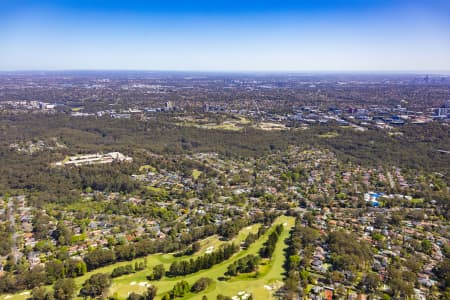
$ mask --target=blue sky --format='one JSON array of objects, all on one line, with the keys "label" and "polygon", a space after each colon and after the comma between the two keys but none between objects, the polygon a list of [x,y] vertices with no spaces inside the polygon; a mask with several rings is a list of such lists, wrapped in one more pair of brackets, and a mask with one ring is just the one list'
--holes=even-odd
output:
[{"label": "blue sky", "polygon": [[0,0],[0,70],[58,70],[81,69],[249,71],[393,71],[450,72],[450,0],[384,0],[246,1],[161,1],[120,1],[92,0],[62,1]]}]

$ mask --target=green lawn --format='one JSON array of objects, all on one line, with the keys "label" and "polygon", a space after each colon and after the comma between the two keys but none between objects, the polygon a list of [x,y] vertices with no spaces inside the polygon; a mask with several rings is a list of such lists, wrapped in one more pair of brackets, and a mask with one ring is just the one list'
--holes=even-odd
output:
[{"label": "green lawn", "polygon": [[192,171],[192,176],[194,180],[198,179],[198,178],[202,173],[202,171],[195,169]]},{"label": "green lawn", "polygon": [[[217,294],[223,294],[229,296],[237,295],[238,291],[244,291],[252,293],[255,299],[270,299],[272,293],[264,286],[280,287],[283,277],[282,275],[283,271],[285,241],[289,234],[290,229],[294,224],[294,218],[282,216],[277,219],[275,224],[286,224],[285,229],[281,235],[276,247],[272,260],[267,265],[261,266],[261,270],[260,274],[256,279],[254,276],[244,275],[233,278],[228,281],[218,281],[217,278],[223,276],[227,269],[228,265],[248,254],[257,254],[263,244],[271,231],[269,230],[266,234],[253,244],[246,250],[241,251],[228,260],[217,265],[210,269],[200,271],[196,273],[185,276],[170,278],[164,277],[161,281],[149,282],[158,287],[158,294],[159,296],[171,290],[174,284],[181,280],[186,280],[191,285],[197,280],[202,277],[209,277],[215,281],[215,285],[211,287],[206,291],[198,294],[189,294],[182,299],[201,299],[204,294],[210,299],[216,299]],[[124,298],[131,292],[143,293],[147,288],[143,285],[146,281],[147,270],[137,273],[121,277],[114,280],[110,291],[111,295],[116,293],[119,297]]]},{"label": "green lawn", "polygon": [[[198,294],[191,293],[182,299],[187,299],[200,300],[204,294],[210,299],[216,299],[217,294],[223,294],[229,296],[237,295],[238,291],[244,291],[252,293],[255,299],[270,299],[272,293],[264,286],[273,286],[277,287],[281,285],[283,271],[285,240],[288,236],[290,230],[294,224],[294,218],[291,217],[281,216],[273,224],[284,224],[285,228],[282,233],[277,244],[273,257],[270,261],[264,259],[264,265],[260,266],[259,276],[255,278],[254,274],[248,275],[243,275],[233,278],[228,281],[218,281],[218,277],[223,276],[227,269],[228,265],[248,254],[257,254],[259,250],[267,238],[271,231],[270,230],[247,249],[241,251],[228,260],[221,263],[208,270],[203,270],[196,273],[181,277],[169,278],[165,277],[159,281],[150,282],[158,287],[158,295],[160,296],[164,293],[170,291],[176,282],[182,280],[186,280],[192,285],[195,281],[202,277],[208,277],[214,279],[214,284],[210,286],[207,290]],[[167,269],[173,261],[180,260],[189,259],[190,257],[176,257],[172,254],[155,254],[147,256],[148,269],[132,274],[113,279],[113,283],[110,289],[110,294],[116,294],[121,298],[126,298],[130,292],[134,292],[143,293],[146,289],[145,284],[147,282],[146,276],[151,273],[152,266],[163,263]],[[143,257],[129,262],[121,262],[95,270],[75,279],[78,286],[81,286],[84,281],[95,273],[111,273],[114,268],[124,265],[133,264],[137,261],[143,261]],[[192,257],[203,255],[206,249],[211,246],[217,249],[221,243],[225,243],[216,236],[212,236],[201,241],[201,249],[196,253]],[[256,233],[261,224],[255,224],[242,229],[233,241],[238,244],[243,241],[250,232]],[[24,300],[29,297],[29,291],[11,295],[1,295],[0,300]]]},{"label": "green lawn", "polygon": [[[172,254],[155,254],[147,256],[148,269],[139,272],[114,279],[112,289],[113,293],[117,289],[120,295],[125,298],[129,291],[145,291],[145,287],[138,285],[146,280],[146,276],[151,273],[151,268],[155,265],[160,264],[164,264],[167,270],[173,261],[179,260],[183,260],[199,256],[204,254],[207,248],[212,246],[215,249],[225,242],[221,240],[215,235],[200,241],[201,247],[198,252],[191,256],[176,257]],[[129,264],[134,264],[136,262],[142,262],[145,258],[139,258],[132,261],[125,262],[121,262],[101,268],[95,270],[75,279],[76,283],[79,287],[91,276],[96,273],[111,273],[114,268]],[[236,244],[240,244],[250,232],[256,233],[261,224],[255,224],[250,226],[243,228],[233,240]],[[11,295],[0,295],[0,300],[24,300],[29,297],[29,290]],[[129,285],[134,281],[137,285]],[[120,293],[121,289],[124,292]]]},{"label": "green lawn", "polygon": [[155,172],[157,171],[156,168],[152,167],[154,166],[148,165],[144,165],[139,168],[139,172],[141,172],[141,173],[145,171],[146,172]]}]

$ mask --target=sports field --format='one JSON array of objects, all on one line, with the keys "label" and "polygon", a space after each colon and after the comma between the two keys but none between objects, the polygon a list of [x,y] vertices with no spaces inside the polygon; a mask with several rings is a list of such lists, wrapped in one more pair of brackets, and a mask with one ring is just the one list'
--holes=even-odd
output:
[{"label": "sports field", "polygon": [[[242,250],[227,260],[208,269],[190,275],[170,278],[164,277],[159,281],[147,281],[146,276],[150,274],[152,266],[163,263],[167,271],[172,262],[179,260],[184,260],[197,257],[212,249],[217,249],[223,242],[216,236],[209,237],[201,241],[201,247],[199,251],[191,256],[176,257],[172,254],[154,254],[147,257],[148,269],[113,279],[112,285],[109,291],[109,295],[115,295],[122,299],[126,298],[129,293],[134,292],[141,293],[145,292],[149,283],[158,287],[158,299],[163,294],[171,290],[175,283],[184,279],[191,285],[201,277],[210,277],[214,282],[207,290],[197,294],[191,293],[181,299],[200,299],[205,295],[210,299],[215,299],[218,294],[233,296],[242,291],[253,294],[253,299],[271,299],[273,290],[281,285],[284,259],[285,240],[288,236],[290,230],[294,224],[294,217],[280,216],[273,224],[272,228],[246,250]],[[223,276],[227,269],[228,265],[248,254],[257,254],[273,228],[278,224],[283,224],[285,227],[278,241],[275,251],[271,260],[263,260],[257,274],[247,274],[238,276],[226,281],[221,281],[217,279]],[[75,279],[79,288],[85,280],[96,273],[111,273],[115,267],[143,261],[143,257],[130,262],[121,262],[95,270]],[[233,241],[238,244],[243,241],[250,232],[256,233],[260,225],[256,224],[242,229]],[[0,296],[0,300],[24,300],[29,297],[29,292]]]}]

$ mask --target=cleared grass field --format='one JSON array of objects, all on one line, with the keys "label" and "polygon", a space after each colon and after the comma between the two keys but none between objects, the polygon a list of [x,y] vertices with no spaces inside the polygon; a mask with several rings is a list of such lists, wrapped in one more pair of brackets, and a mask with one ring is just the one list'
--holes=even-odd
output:
[{"label": "cleared grass field", "polygon": [[206,118],[202,119],[184,118],[180,120],[184,121],[177,124],[183,126],[187,126],[205,129],[221,130],[234,131],[239,131],[243,129],[243,126],[248,125],[252,122],[243,116],[236,115],[231,117],[230,117],[223,121],[218,123],[216,121]]},{"label": "cleared grass field", "polygon": [[288,129],[284,124],[267,122],[261,122],[259,123],[254,125],[254,128],[267,131],[286,130]]},{"label": "cleared grass field", "polygon": [[335,132],[330,132],[326,133],[318,135],[321,138],[335,138],[339,136],[339,133]]}]

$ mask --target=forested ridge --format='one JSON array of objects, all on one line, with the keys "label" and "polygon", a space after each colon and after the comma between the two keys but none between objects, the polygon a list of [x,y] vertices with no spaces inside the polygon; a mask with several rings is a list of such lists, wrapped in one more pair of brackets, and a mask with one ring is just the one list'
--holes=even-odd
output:
[{"label": "forested ridge", "polygon": [[[177,154],[197,152],[216,152],[227,157],[257,157],[295,145],[307,149],[316,147],[327,148],[336,153],[339,159],[369,166],[386,165],[398,165],[406,168],[436,172],[447,176],[450,156],[436,151],[440,149],[450,149],[450,134],[447,126],[438,124],[410,125],[401,128],[402,135],[391,136],[380,130],[371,130],[360,132],[332,125],[316,125],[305,130],[271,131],[261,131],[250,127],[238,132],[177,126],[166,115],[149,121],[129,120],[120,120],[109,118],[75,118],[62,115],[47,116],[31,115],[2,115],[0,119],[0,157],[2,162],[0,166],[0,191],[10,191],[20,189],[42,193],[47,193],[48,200],[55,200],[61,197],[76,197],[76,190],[88,186],[103,190],[130,192],[136,187],[129,177],[138,167],[140,162],[155,154]],[[133,157],[133,164],[121,165],[119,171],[117,165],[101,166],[92,166],[80,169],[71,168],[65,169],[51,167],[51,163],[61,160],[68,154],[119,151]],[[11,150],[10,145],[19,141],[45,139],[56,138],[67,147],[55,150],[46,150],[29,155]],[[336,137],[328,138],[317,138],[323,134],[331,131],[336,132]]]}]

